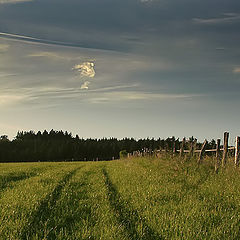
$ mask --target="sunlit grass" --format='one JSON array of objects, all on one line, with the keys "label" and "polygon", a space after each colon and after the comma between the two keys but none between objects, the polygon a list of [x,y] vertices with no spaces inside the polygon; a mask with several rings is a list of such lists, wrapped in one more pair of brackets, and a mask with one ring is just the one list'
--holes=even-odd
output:
[{"label": "sunlit grass", "polygon": [[150,158],[133,158],[116,161],[102,162],[48,163],[0,164],[0,219],[1,223],[0,230],[0,239],[127,239],[240,239],[240,171],[229,164],[225,169],[221,169],[217,175],[214,171],[214,163],[211,158],[205,159],[200,166],[196,163],[196,158],[184,161],[175,157],[164,156],[160,159]]},{"label": "sunlit grass", "polygon": [[117,188],[119,193],[129,206],[136,210],[141,217],[141,219],[164,239],[233,239],[239,237],[240,204],[239,183],[240,178],[239,171],[230,166],[218,174],[215,174],[213,164],[208,162],[200,166],[193,162],[180,163],[179,159],[163,159],[159,160],[153,159],[132,159],[132,161],[126,161],[125,164],[119,163],[117,168],[113,163],[107,167],[113,183]]}]

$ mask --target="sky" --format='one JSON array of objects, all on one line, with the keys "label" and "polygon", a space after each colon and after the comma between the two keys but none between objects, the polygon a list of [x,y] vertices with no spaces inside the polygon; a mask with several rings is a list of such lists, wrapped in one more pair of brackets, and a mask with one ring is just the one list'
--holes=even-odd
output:
[{"label": "sky", "polygon": [[200,140],[223,137],[223,131],[229,131],[231,142],[240,132],[240,113],[239,109],[240,97],[240,0],[94,0],[0,0],[0,135],[6,134],[11,138],[15,137],[18,130],[65,130],[84,138],[116,137],[121,138],[125,137],[144,138],[148,137],[163,138],[175,136],[180,138],[194,136]]}]

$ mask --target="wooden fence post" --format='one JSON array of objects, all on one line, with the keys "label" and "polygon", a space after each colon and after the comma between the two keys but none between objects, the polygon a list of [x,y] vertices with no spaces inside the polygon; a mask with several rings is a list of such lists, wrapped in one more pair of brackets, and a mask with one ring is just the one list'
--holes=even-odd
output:
[{"label": "wooden fence post", "polygon": [[240,144],[240,137],[238,136],[236,137],[235,148],[235,166],[238,167],[239,165],[239,158]]},{"label": "wooden fence post", "polygon": [[219,169],[220,163],[220,141],[222,140],[218,139],[217,138],[216,153],[216,158],[215,167],[215,171],[217,174]]},{"label": "wooden fence post", "polygon": [[193,148],[193,154],[197,148],[197,139],[194,139]]},{"label": "wooden fence post", "polygon": [[181,147],[180,150],[180,157],[182,157],[184,152],[185,142],[185,136],[182,141]]},{"label": "wooden fence post", "polygon": [[176,152],[176,141],[174,139],[173,144],[173,156],[175,156]]},{"label": "wooden fence post", "polygon": [[223,148],[224,147],[223,151],[222,166],[225,166],[227,161],[228,146],[229,132],[224,132],[224,144]]},{"label": "wooden fence post", "polygon": [[193,144],[194,144],[193,140],[191,140],[190,145],[189,156],[192,157],[193,155]]},{"label": "wooden fence post", "polygon": [[202,159],[203,155],[204,154],[207,143],[207,140],[205,139],[200,151],[198,160],[198,164],[200,164]]}]

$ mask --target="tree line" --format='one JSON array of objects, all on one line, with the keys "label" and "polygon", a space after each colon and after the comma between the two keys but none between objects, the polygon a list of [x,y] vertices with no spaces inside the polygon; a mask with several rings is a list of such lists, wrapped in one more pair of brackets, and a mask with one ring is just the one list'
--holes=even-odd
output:
[{"label": "tree line", "polygon": [[[69,132],[57,131],[53,130],[49,131],[44,130],[43,132],[39,131],[36,133],[33,131],[19,131],[13,140],[9,140],[6,135],[0,136],[0,162],[23,162],[46,161],[89,161],[118,159],[120,151],[125,150],[130,153],[136,151],[146,149],[154,150],[159,149],[163,149],[170,151],[174,146],[179,149],[181,141],[172,137],[165,139],[157,138],[159,139],[149,138],[143,139],[125,138],[121,139],[113,138],[94,139],[90,138],[86,139],[80,138],[78,135],[74,136]],[[207,144],[210,149],[215,144],[215,141],[213,140]],[[191,136],[190,140],[194,138]]]}]

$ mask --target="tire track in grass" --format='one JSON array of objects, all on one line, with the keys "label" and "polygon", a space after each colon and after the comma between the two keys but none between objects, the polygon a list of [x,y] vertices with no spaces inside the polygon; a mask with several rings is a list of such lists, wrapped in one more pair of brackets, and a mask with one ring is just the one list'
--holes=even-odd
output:
[{"label": "tire track in grass", "polygon": [[0,193],[6,188],[10,188],[14,187],[12,186],[15,182],[19,182],[36,176],[48,168],[40,167],[38,168],[33,168],[29,171],[23,171],[11,172],[6,175],[0,175]]},{"label": "tire track in grass", "polygon": [[[84,172],[81,178],[81,182],[70,182],[68,189],[69,193],[71,189],[71,198],[67,198],[60,207],[66,209],[71,210],[63,216],[54,231],[49,234],[47,239],[58,239],[57,236],[62,229],[64,233],[63,239],[77,239],[81,236],[81,239],[88,239],[93,240],[96,238],[90,233],[85,233],[83,237],[81,231],[79,237],[79,231],[76,237],[76,229],[79,229],[79,225],[84,228],[87,224],[88,228],[92,227],[97,223],[97,218],[93,215],[92,208],[92,203],[88,194],[89,188],[89,177],[94,173],[89,170]],[[54,223],[51,227],[53,229],[54,227]]]},{"label": "tire track in grass", "polygon": [[31,221],[29,222],[23,230],[20,239],[24,240],[33,239],[34,236],[36,231],[48,222],[50,216],[53,208],[59,198],[60,198],[62,190],[67,183],[76,173],[81,167],[78,167],[64,176],[64,177],[58,184],[54,189],[40,204],[37,210],[33,213]]},{"label": "tire track in grass", "polygon": [[20,181],[36,176],[37,174],[36,172],[32,172],[26,173],[28,172],[23,172],[21,173],[11,174],[4,176],[0,176],[0,192],[4,190],[5,188],[10,187],[12,183]]},{"label": "tire track in grass", "polygon": [[[108,198],[111,206],[115,212],[116,213],[117,221],[124,226],[125,230],[129,236],[129,239],[136,240],[160,240],[164,238],[157,233],[149,226],[147,224],[139,215],[137,211],[133,209],[121,199],[121,196],[117,190],[116,186],[113,184],[105,168],[102,169],[103,174],[105,177],[105,183],[107,187],[108,191]],[[138,226],[142,226],[142,233],[140,234],[138,230]]]}]

